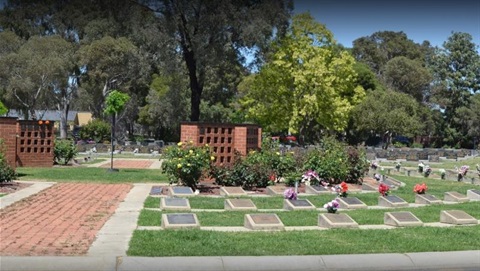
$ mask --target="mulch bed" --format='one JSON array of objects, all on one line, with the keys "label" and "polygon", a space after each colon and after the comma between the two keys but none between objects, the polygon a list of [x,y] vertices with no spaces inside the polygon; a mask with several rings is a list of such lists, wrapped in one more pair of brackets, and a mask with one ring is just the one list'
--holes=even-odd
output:
[{"label": "mulch bed", "polygon": [[0,183],[0,194],[8,194],[13,193],[30,186],[33,184],[29,183],[13,182],[15,181],[11,182]]}]

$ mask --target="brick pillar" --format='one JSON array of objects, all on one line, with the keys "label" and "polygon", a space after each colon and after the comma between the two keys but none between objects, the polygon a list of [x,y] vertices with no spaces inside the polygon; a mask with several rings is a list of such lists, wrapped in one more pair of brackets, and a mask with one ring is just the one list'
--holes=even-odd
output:
[{"label": "brick pillar", "polygon": [[3,141],[3,145],[5,152],[7,161],[10,166],[15,169],[16,167],[16,147],[17,125],[17,118],[7,117],[0,117],[0,137]]},{"label": "brick pillar", "polygon": [[245,155],[247,154],[247,127],[243,126],[237,126],[235,127],[234,140],[234,147],[240,154]]},{"label": "brick pillar", "polygon": [[194,145],[198,145],[198,128],[199,130],[198,124],[193,124],[187,123],[189,124],[181,124],[181,130],[180,141],[182,142],[193,141],[194,143]]}]

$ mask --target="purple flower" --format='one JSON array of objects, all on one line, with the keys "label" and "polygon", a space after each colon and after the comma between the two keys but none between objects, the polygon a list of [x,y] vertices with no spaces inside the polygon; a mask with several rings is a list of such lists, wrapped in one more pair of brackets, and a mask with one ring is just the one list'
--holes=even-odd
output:
[{"label": "purple flower", "polygon": [[297,195],[294,190],[293,188],[290,188],[284,191],[284,198],[286,199],[295,200],[297,199]]}]

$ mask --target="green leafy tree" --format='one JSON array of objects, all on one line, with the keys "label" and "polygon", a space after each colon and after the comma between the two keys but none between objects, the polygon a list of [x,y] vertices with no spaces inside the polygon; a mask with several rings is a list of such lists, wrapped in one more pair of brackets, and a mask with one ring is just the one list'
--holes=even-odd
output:
[{"label": "green leafy tree", "polygon": [[0,115],[2,115],[6,114],[8,110],[6,106],[0,101]]},{"label": "green leafy tree", "polygon": [[325,28],[325,26],[314,21],[310,14],[302,14],[294,16],[292,25],[285,38],[280,39],[275,51],[267,63],[254,78],[251,88],[242,99],[244,108],[246,108],[248,117],[258,122],[268,131],[288,131],[294,133],[304,134],[316,124],[319,124],[321,129],[339,131],[346,127],[349,115],[354,106],[362,100],[365,94],[363,88],[356,84],[356,74],[354,68],[354,59],[348,52],[335,50],[332,33]]},{"label": "green leafy tree", "polygon": [[116,115],[123,110],[124,110],[126,103],[130,100],[130,96],[117,90],[112,90],[108,95],[105,102],[105,106],[104,113],[108,115],[111,115],[112,119],[111,138],[111,170],[113,170],[113,160],[114,147],[115,129]]}]

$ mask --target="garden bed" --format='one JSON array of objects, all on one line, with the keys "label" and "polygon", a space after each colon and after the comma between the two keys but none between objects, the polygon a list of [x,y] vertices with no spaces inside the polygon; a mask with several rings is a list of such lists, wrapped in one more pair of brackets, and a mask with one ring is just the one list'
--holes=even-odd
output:
[{"label": "garden bed", "polygon": [[15,182],[6,182],[4,183],[0,183],[0,194],[8,194],[13,193],[30,186],[32,185],[31,183]]}]

